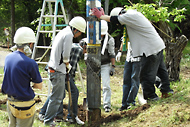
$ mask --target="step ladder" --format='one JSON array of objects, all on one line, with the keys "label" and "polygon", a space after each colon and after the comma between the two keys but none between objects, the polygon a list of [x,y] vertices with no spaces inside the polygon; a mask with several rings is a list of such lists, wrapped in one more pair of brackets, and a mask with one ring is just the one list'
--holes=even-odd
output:
[{"label": "step ladder", "polygon": [[[62,0],[44,0],[43,3],[41,15],[39,21],[39,25],[37,31],[36,39],[36,43],[34,44],[33,51],[31,58],[34,59],[35,59],[36,53],[37,51],[35,50],[40,49],[44,49],[46,50],[42,56],[41,56],[37,62],[39,64],[47,64],[47,62],[42,62],[43,59],[51,48],[52,47],[52,43],[56,35],[56,33],[60,31],[58,28],[63,28],[67,26],[68,24],[68,19],[67,19],[64,7],[63,2]],[[38,46],[39,41],[39,38],[41,33],[44,34],[50,34],[52,35],[51,42],[49,46],[39,45]],[[59,4],[60,6],[62,11],[62,15],[58,15]],[[64,22],[64,24],[58,24],[58,19],[63,20]],[[54,14],[53,11],[53,3],[54,5]],[[49,24],[47,23],[48,21],[50,22]],[[44,23],[45,21],[45,24],[41,24]],[[45,28],[45,30],[42,29]],[[51,30],[46,30],[49,29]],[[47,8],[49,9],[46,9]]]},{"label": "step ladder", "polygon": [[[63,2],[62,0],[44,0],[43,3],[41,15],[39,20],[39,24],[36,36],[36,43],[34,44],[33,51],[31,58],[34,59],[35,59],[36,54],[36,50],[39,49],[46,49],[46,50],[39,60],[36,62],[39,64],[44,64],[44,65],[48,63],[49,62],[42,62],[43,59],[51,48],[52,47],[52,43],[56,35],[56,33],[60,31],[60,30],[56,28],[60,27],[59,28],[68,26],[68,19],[67,19],[64,7]],[[52,34],[51,44],[48,46],[39,46],[38,43],[41,32],[43,34]],[[82,77],[79,65],[77,63],[77,68],[79,75],[83,90],[84,94],[85,92],[84,83]],[[50,83],[49,78],[42,78],[43,81],[48,81],[48,93],[46,94],[41,94],[35,93],[38,95],[43,95],[48,96],[50,93],[51,87]],[[58,18],[60,18],[64,19],[65,24],[57,24]],[[62,15],[58,15],[58,11],[59,3],[62,11]],[[41,23],[47,19],[48,21],[48,19],[52,22],[49,24],[43,24]],[[41,27],[51,27],[51,30],[42,30],[43,28]],[[53,11],[52,4],[54,3],[55,4],[54,7],[54,14]],[[47,10],[46,11],[47,5],[49,10]]]},{"label": "step ladder", "polygon": [[[45,49],[45,51],[42,56],[41,56],[37,62],[39,64],[44,64],[44,65],[48,63],[48,61],[46,62],[42,62],[43,58],[47,55],[48,51],[51,49],[52,45],[52,43],[57,33],[58,32],[59,32],[62,27],[62,29],[67,26],[68,26],[68,19],[67,19],[64,7],[63,2],[62,0],[44,0],[43,3],[43,5],[41,11],[41,15],[39,21],[39,25],[37,31],[36,38],[36,42],[33,47],[33,52],[31,58],[37,60],[35,59],[36,55],[37,49]],[[51,34],[51,41],[49,46],[41,45],[39,45],[39,42],[40,34]],[[47,96],[50,94],[51,90],[51,84],[49,80],[49,78],[43,78],[42,77],[43,81],[48,81],[48,93],[46,94],[41,94],[35,93],[38,95],[43,95]],[[62,13],[62,15],[58,15],[58,11],[59,7],[61,7]],[[62,23],[64,20],[64,24],[58,24],[59,19],[62,19]],[[49,22],[51,23],[46,23]],[[45,31],[44,29],[45,27]],[[54,9],[53,8],[54,6]],[[53,12],[54,11],[54,14]]]}]

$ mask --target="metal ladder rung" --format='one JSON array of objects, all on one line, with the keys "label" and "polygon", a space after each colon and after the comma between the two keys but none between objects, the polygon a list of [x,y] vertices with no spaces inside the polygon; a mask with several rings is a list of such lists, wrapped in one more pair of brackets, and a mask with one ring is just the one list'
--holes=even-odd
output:
[{"label": "metal ladder rung", "polygon": [[67,26],[68,26],[68,24],[58,24],[54,26],[60,27]]},{"label": "metal ladder rung", "polygon": [[63,15],[55,15],[57,16],[53,15],[44,15],[41,17],[46,18],[53,18],[54,16],[60,18],[65,16]]},{"label": "metal ladder rung", "polygon": [[45,65],[49,63],[47,62],[35,62],[38,64],[44,64]]},{"label": "metal ladder rung", "polygon": [[49,49],[53,48],[52,47],[48,46],[36,46],[36,48]]},{"label": "metal ladder rung", "polygon": [[47,96],[49,95],[47,94],[43,94],[35,93],[36,95]]},{"label": "metal ladder rung", "polygon": [[[58,24],[54,26],[58,27],[69,26],[67,25],[69,24]],[[41,24],[41,26],[52,26],[52,24]]]},{"label": "metal ladder rung", "polygon": [[47,2],[56,2],[56,0],[44,0]]},{"label": "metal ladder rung", "polygon": [[41,26],[52,26],[52,24],[41,24]]},{"label": "metal ladder rung", "polygon": [[39,33],[53,33],[53,31],[39,31]]},{"label": "metal ladder rung", "polygon": [[42,78],[43,82],[45,80],[49,80],[49,78]]},{"label": "metal ladder rung", "polygon": [[56,30],[56,32],[60,32],[62,30]]}]

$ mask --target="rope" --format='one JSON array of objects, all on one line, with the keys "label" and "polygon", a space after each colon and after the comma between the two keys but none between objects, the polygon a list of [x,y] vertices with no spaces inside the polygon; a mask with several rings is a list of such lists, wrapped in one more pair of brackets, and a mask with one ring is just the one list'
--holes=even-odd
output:
[{"label": "rope", "polygon": [[154,24],[151,22],[151,24],[164,34],[168,37],[171,38],[172,41],[176,39],[170,36],[159,28]]},{"label": "rope", "polygon": [[133,3],[129,0],[128,0],[131,5],[133,6]]}]

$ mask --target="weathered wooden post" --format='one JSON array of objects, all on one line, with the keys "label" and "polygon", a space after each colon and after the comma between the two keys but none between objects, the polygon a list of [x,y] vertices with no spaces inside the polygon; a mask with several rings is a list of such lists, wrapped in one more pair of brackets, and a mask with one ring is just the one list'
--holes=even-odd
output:
[{"label": "weathered wooden post", "polygon": [[101,40],[101,25],[97,18],[94,16],[90,15],[90,9],[94,8],[95,7],[101,7],[101,1],[99,0],[87,0],[86,3],[86,7],[87,27],[87,37],[88,41],[87,50],[88,55],[86,65],[87,63],[87,96],[88,106],[87,117],[87,121],[91,122],[99,120],[101,115],[101,109],[100,111],[101,101],[101,44],[100,46]]}]

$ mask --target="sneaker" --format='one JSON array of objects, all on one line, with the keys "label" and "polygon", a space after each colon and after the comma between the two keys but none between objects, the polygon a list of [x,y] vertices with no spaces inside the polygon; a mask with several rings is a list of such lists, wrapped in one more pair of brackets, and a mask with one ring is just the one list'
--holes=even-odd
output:
[{"label": "sneaker", "polygon": [[53,121],[50,125],[50,127],[56,127],[56,125]]},{"label": "sneaker", "polygon": [[175,92],[171,89],[167,92],[162,92],[161,98],[167,98],[173,95],[174,93]]},{"label": "sneaker", "polygon": [[129,105],[125,105],[127,106],[121,106],[123,107],[119,108],[119,112],[120,111],[126,110],[131,108],[131,106]]},{"label": "sneaker", "polygon": [[148,101],[157,101],[161,99],[159,97],[155,97],[153,98],[148,98]]},{"label": "sneaker", "polygon": [[111,110],[111,108],[110,107],[106,107],[104,108],[105,112],[110,112]]},{"label": "sneaker", "polygon": [[64,121],[64,119],[59,117],[55,117],[54,120],[56,122],[60,122]]},{"label": "sneaker", "polygon": [[[79,119],[77,115],[75,118],[77,124],[82,125],[84,125],[84,122]],[[71,123],[75,123],[74,122],[72,118],[68,119],[67,117],[66,121]]]},{"label": "sneaker", "polygon": [[79,119],[77,115],[75,118],[77,124],[82,125],[84,125],[84,122]]},{"label": "sneaker", "polygon": [[74,123],[73,119],[71,118],[68,119],[67,117],[66,122]]},{"label": "sneaker", "polygon": [[45,115],[41,114],[40,113],[38,117],[40,121],[44,121]]}]

